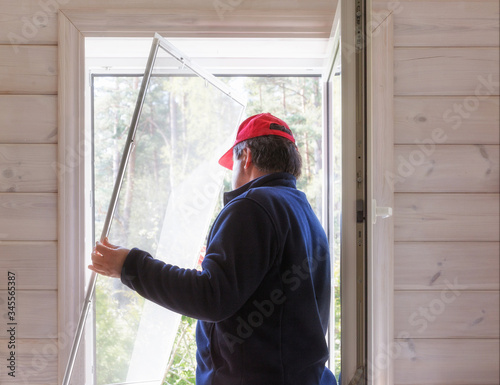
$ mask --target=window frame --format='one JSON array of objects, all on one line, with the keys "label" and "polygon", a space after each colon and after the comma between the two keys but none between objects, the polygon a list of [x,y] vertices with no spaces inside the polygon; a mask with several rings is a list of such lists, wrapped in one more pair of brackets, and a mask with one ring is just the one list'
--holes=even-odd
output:
[{"label": "window frame", "polygon": [[[59,212],[58,235],[58,301],[59,305],[58,320],[58,334],[68,336],[66,343],[61,346],[58,358],[58,383],[63,381],[74,333],[80,318],[80,313],[85,297],[87,274],[84,262],[89,254],[87,238],[93,233],[85,228],[85,213],[92,198],[91,191],[85,189],[85,181],[89,176],[88,158],[91,151],[91,142],[85,130],[85,120],[88,116],[85,100],[86,75],[85,70],[85,37],[102,37],[141,36],[152,36],[156,30],[154,22],[150,27],[141,24],[141,30],[134,30],[133,23],[130,32],[113,33],[113,25],[124,21],[118,9],[108,12],[92,10],[59,10],[59,49],[58,120],[59,124],[58,159]],[[85,380],[85,366],[80,353],[73,370],[72,379],[78,381]],[[276,36],[275,27],[270,25],[268,31],[261,29],[260,35]],[[133,15],[138,19],[152,12],[144,10]],[[289,37],[293,38],[296,31],[290,30]],[[203,36],[203,31],[196,31],[197,36]],[[311,33],[303,33],[303,37],[310,37]],[[86,344],[83,338],[81,343]]]},{"label": "window frame", "polygon": [[[136,36],[151,37],[159,25],[164,25],[165,11],[158,10],[133,10],[115,9],[111,10],[95,9],[62,9],[58,11],[59,71],[58,94],[58,160],[57,164],[58,192],[58,335],[62,341],[58,356],[58,383],[62,382],[75,330],[78,323],[86,289],[86,269],[83,262],[88,254],[86,239],[89,235],[84,226],[85,210],[91,198],[90,191],[85,191],[85,179],[89,169],[85,161],[91,148],[85,129],[85,37],[104,37]],[[342,267],[342,293],[343,329],[342,340],[355,341],[356,301],[349,294],[350,282],[346,277],[354,277],[355,269],[352,263],[353,236],[349,218],[352,214],[352,204],[346,200],[343,204],[342,229],[342,259],[347,262]],[[343,152],[347,154],[356,145],[351,133],[355,122],[355,98],[349,85],[353,80],[353,75],[349,68],[348,51],[343,62],[342,98],[344,107],[342,130],[346,140],[343,144]],[[278,33],[275,24],[260,26],[258,31],[254,30],[241,31],[241,36],[304,37],[324,37],[324,32],[318,26],[312,27],[311,31],[297,30],[292,26],[303,17],[302,13],[287,16],[288,23]],[[232,36],[231,32],[236,26],[230,22],[216,34],[207,25],[187,27],[181,23],[184,10],[174,14],[170,9],[170,36]],[[342,24],[342,40],[345,44],[343,50],[354,43],[354,35],[352,27],[354,11],[347,0],[341,0],[344,7],[340,18],[346,22]],[[355,348],[344,343],[342,352],[344,383],[350,380],[350,375],[355,368]],[[355,181],[355,177],[350,177],[352,169],[348,157],[343,160],[345,188],[342,196]],[[84,368],[78,359],[72,378],[78,381],[85,378]],[[212,11],[200,11],[200,17],[207,15],[213,18]],[[145,18],[152,21],[146,25],[139,21]],[[323,14],[325,24],[330,16]],[[374,353],[378,347],[374,345],[370,348]],[[367,290],[370,294],[372,289],[370,282]],[[386,343],[392,342],[388,335]],[[250,15],[258,20],[258,15]],[[336,15],[341,11],[339,6]]]}]

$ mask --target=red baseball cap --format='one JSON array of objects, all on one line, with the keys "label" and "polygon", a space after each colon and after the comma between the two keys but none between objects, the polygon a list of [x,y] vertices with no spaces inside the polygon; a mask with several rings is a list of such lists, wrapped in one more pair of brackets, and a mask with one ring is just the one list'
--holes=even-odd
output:
[{"label": "red baseball cap", "polygon": [[250,117],[243,121],[239,127],[236,139],[233,145],[219,160],[219,164],[231,170],[233,167],[233,149],[235,145],[245,140],[257,137],[273,135],[283,137],[295,143],[295,140],[291,131],[287,124],[285,122],[269,113],[262,113]]}]

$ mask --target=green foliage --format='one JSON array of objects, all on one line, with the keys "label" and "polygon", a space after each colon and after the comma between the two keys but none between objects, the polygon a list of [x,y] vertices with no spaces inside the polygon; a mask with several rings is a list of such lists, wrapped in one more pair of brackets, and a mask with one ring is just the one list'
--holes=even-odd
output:
[{"label": "green foliage", "polygon": [[111,194],[118,171],[120,161],[130,124],[137,97],[140,78],[136,77],[94,77],[94,96],[93,100],[94,114],[93,128],[95,189],[95,231],[97,235],[101,233]]},{"label": "green foliage", "polygon": [[179,327],[169,363],[167,369],[164,381],[164,385],[182,385],[195,384],[196,356],[196,345],[195,334],[196,320],[185,316],[182,316],[181,322]]},{"label": "green foliage", "polygon": [[297,182],[297,187],[306,193],[311,204],[317,215],[321,219],[322,211],[323,182],[322,177],[323,156],[322,151],[323,136],[321,79],[317,77],[246,77],[242,88],[240,78],[226,78],[226,82],[235,87],[241,87],[240,92],[247,96],[246,116],[249,116],[264,112],[268,112],[286,121],[292,130],[303,161],[302,175]]},{"label": "green foliage", "polygon": [[115,280],[101,277],[98,281],[96,287],[96,345],[97,385],[125,382],[135,337],[139,322],[139,316],[138,309],[142,308],[143,299]]}]

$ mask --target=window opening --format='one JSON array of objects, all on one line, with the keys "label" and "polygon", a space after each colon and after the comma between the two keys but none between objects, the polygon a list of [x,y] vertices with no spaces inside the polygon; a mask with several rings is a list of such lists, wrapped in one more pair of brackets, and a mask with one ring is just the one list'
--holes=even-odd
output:
[{"label": "window opening", "polygon": [[[220,76],[222,81],[246,96],[248,100],[246,116],[265,111],[281,117],[293,127],[303,159],[303,174],[297,186],[305,191],[318,217],[323,218],[323,184],[327,183],[322,167],[323,162],[322,101],[321,79],[317,76],[240,76]],[[95,233],[99,234],[106,208],[124,140],[123,132],[128,126],[142,76],[121,73],[104,75],[98,74],[92,75],[92,94],[94,135],[95,221]],[[131,355],[120,350],[130,348],[129,331],[138,328],[138,319],[128,319],[142,306],[143,298],[132,298],[130,293],[116,286],[117,280],[100,279],[97,286],[95,315],[96,331],[96,384],[124,383],[127,379],[124,373]],[[165,361],[167,370],[164,379],[164,384],[194,384],[195,353],[194,329],[195,321],[187,317],[183,317],[171,326],[178,327],[169,357]],[[158,111],[152,109],[145,113],[143,122],[148,128],[144,145],[152,148],[142,162],[148,161],[153,165],[149,170],[137,159],[133,159],[133,174],[139,178],[148,172],[156,173],[160,172],[154,166],[160,156],[156,141],[169,141],[157,131],[157,124],[151,114],[158,118]],[[335,336],[331,343],[332,355],[335,359],[330,366],[337,375],[340,369],[340,325],[336,318],[340,319],[340,287],[337,283],[332,289],[332,314],[335,318]],[[132,247],[142,247],[149,251],[156,241],[144,228],[135,239],[117,239],[117,243]],[[130,204],[131,196],[125,194],[122,204],[123,213],[118,216],[117,226],[122,227],[122,233],[131,233],[124,228],[134,210]],[[179,77],[171,67],[156,73],[155,82],[160,83],[168,79],[182,83],[190,82],[188,77]],[[159,91],[151,100],[151,106],[172,103],[173,98],[165,99]],[[127,178],[123,184],[137,193],[148,188]],[[170,159],[176,159],[177,148],[168,146]],[[204,250],[202,244],[197,253],[197,265],[202,261]],[[226,175],[223,188],[229,190],[230,180]],[[186,132],[179,130],[169,135],[187,136]],[[335,251],[341,242],[334,238],[332,247]],[[195,95],[199,87],[193,85],[189,91]],[[156,215],[154,206],[143,209]],[[178,104],[186,103],[185,95],[177,100]],[[181,166],[187,162],[179,151]],[[212,209],[211,221],[218,211],[218,207]],[[335,174],[334,184],[339,184],[339,175]],[[332,265],[340,261],[332,255]],[[149,191],[148,194],[161,194],[161,191]],[[153,223],[161,223],[161,218],[154,218]],[[339,215],[334,226],[340,226]],[[335,138],[337,144],[340,149],[340,138]],[[126,306],[117,309],[116,303]],[[173,183],[168,177],[164,183]],[[340,154],[335,154],[335,159],[340,158]],[[339,202],[333,204],[340,209]]]}]

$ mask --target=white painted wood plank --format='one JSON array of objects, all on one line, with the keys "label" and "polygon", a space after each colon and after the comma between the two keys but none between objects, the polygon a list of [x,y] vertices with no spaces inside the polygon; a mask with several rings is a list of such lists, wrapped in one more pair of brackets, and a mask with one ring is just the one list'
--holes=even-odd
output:
[{"label": "white painted wood plank", "polygon": [[86,36],[100,36],[111,33],[115,36],[152,36],[155,31],[165,36],[176,37],[303,37],[328,38],[334,16],[334,2],[332,12],[312,11],[307,8],[294,10],[289,9],[285,12],[269,10],[248,10],[242,9],[218,12],[214,10],[192,9],[185,8],[181,11],[172,8],[136,10],[132,8],[100,9],[96,8],[86,9],[63,9],[64,13],[80,31],[84,32]]},{"label": "white painted wood plank", "polygon": [[[292,2],[285,2],[281,0],[253,0],[249,2],[242,0],[236,0],[230,3],[217,3],[207,2],[203,0],[169,0],[168,8],[194,10],[208,11],[216,13],[216,6],[226,4],[234,12],[244,10],[262,10],[272,12],[273,10],[280,11],[294,11],[307,10],[319,12],[333,12],[338,1],[312,0],[295,0]],[[143,0],[140,4],[133,0],[59,0],[59,3],[68,2],[68,6],[60,8],[69,8],[69,4],[73,8],[77,8],[90,7],[95,8],[99,7],[116,8],[145,9],[143,8],[159,9],[166,8],[164,0]]]},{"label": "white painted wood plank", "polygon": [[396,193],[394,214],[395,228],[395,241],[402,241],[492,241],[500,241],[499,226],[499,194],[442,194]]},{"label": "white painted wood plank", "polygon": [[[34,291],[20,290],[16,290],[15,295],[15,308],[16,338],[22,339],[25,338],[53,338],[57,336],[57,291],[53,290],[49,291],[41,290]],[[7,300],[11,301],[11,295],[5,290],[0,290],[0,313],[4,322],[12,322],[8,317],[8,304]],[[0,329],[0,339],[10,338],[6,328]]]},{"label": "white painted wood plank", "polygon": [[57,96],[47,95],[0,95],[0,143],[57,143]]},{"label": "white painted wood plank", "polygon": [[16,45],[25,44],[57,44],[57,9],[61,3],[68,2],[64,0],[45,1],[29,0],[18,2],[14,2],[6,0],[0,0],[0,44],[12,44]]},{"label": "white painted wood plank", "polygon": [[463,1],[451,1],[447,2],[431,1],[415,1],[411,2],[400,3],[395,19],[395,46],[439,46],[443,47],[458,46],[476,47],[483,46],[497,47],[499,43],[499,25],[498,21],[499,5],[498,1],[483,1],[479,2]]},{"label": "white painted wood plank", "polygon": [[496,242],[396,242],[394,264],[395,273],[394,284],[396,290],[439,290],[447,288],[446,281],[453,282],[457,277],[459,283],[467,286],[468,290],[500,290],[499,267],[500,243]]},{"label": "white painted wood plank", "polygon": [[413,144],[417,141],[428,141],[432,139],[433,133],[442,128],[446,137],[445,144],[500,144],[500,137],[498,129],[500,122],[500,100],[498,96],[483,97],[467,96],[451,96],[447,97],[394,97],[395,115],[394,119],[395,129],[395,144]]},{"label": "white painted wood plank", "polygon": [[[60,78],[58,96],[58,142],[59,146],[58,161],[63,167],[59,175],[58,198],[58,207],[59,215],[57,227],[58,247],[58,325],[60,334],[72,336],[70,343],[62,346],[59,352],[58,382],[62,383],[72,346],[73,338],[79,320],[87,285],[85,278],[87,270],[84,261],[86,261],[85,248],[89,235],[86,230],[84,210],[89,201],[85,199],[85,191],[80,187],[84,182],[85,171],[81,156],[81,145],[84,141],[84,101],[82,97],[85,89],[85,78],[80,69],[84,67],[84,37],[70,20],[60,13],[58,26],[59,46],[59,64]],[[77,356],[73,370],[73,376],[85,383],[85,362]]]},{"label": "white painted wood plank", "polygon": [[468,286],[460,281],[459,276],[448,282],[445,289],[438,291],[396,291],[394,298],[395,313],[394,328],[395,337],[405,332],[411,338],[499,338],[499,292],[477,291],[467,291]]},{"label": "white painted wood plank", "polygon": [[500,124],[500,98],[496,96],[478,98],[474,96],[422,97],[409,97],[402,96],[394,98],[394,123],[395,127],[394,140],[396,144],[413,144],[419,142],[432,140],[433,136],[442,130],[445,137],[445,144],[500,144],[500,134],[498,128]]},{"label": "white painted wood plank", "polygon": [[[394,192],[385,181],[385,175],[388,170],[392,171],[394,167],[393,145],[394,147],[393,115],[393,17],[386,12],[372,14],[373,20],[383,20],[372,35],[372,42],[370,54],[372,64],[371,75],[370,116],[368,136],[369,146],[368,155],[371,160],[368,165],[369,169],[368,173],[372,175],[368,189],[370,198],[375,199],[378,206],[394,207]],[[384,219],[379,218],[375,224],[368,220],[368,238],[371,244],[368,248],[368,260],[367,273],[370,298],[367,311],[370,315],[367,329],[367,333],[369,342],[367,352],[368,362],[372,361],[381,347],[389,345],[393,338],[394,302],[393,298],[394,294],[393,284],[394,280],[394,222],[392,217]],[[390,363],[383,367],[373,366],[371,385],[384,385],[392,383],[393,369]],[[373,201],[368,200],[368,212],[374,212]],[[387,279],[378,279],[383,276]]]},{"label": "white painted wood plank", "polygon": [[0,45],[0,56],[2,59],[0,62],[0,94],[45,94],[47,95],[56,94],[57,90],[57,46],[42,46],[30,45],[17,47],[8,45]]},{"label": "white painted wood plank", "polygon": [[[373,3],[377,6],[382,6],[389,7],[392,3],[392,7],[389,8],[391,9],[399,7],[400,2],[402,7],[403,6],[407,3],[417,1],[415,0],[398,0],[398,4],[394,4],[391,0],[391,2],[387,2],[387,0],[373,0],[375,1]],[[445,3],[455,3],[458,1],[456,0],[433,0],[434,2]],[[489,0],[465,0],[468,2],[474,2],[481,3]],[[426,1],[424,0],[419,0],[422,1]]]},{"label": "white painted wood plank", "polygon": [[479,48],[444,48],[438,47],[436,48],[396,48],[394,52],[395,66],[395,79],[394,86],[396,95],[498,95],[499,91],[499,47]]},{"label": "white painted wood plank", "polygon": [[[27,0],[19,3],[6,0],[0,0],[0,44],[57,44],[57,11],[62,8],[70,17],[75,14],[74,8],[80,11],[87,9],[96,12],[97,16],[107,14],[109,24],[121,33],[130,30],[161,32],[169,36],[195,35],[201,36],[221,34],[225,36],[232,36],[243,31],[256,37],[274,29],[273,20],[286,29],[289,33],[296,34],[293,30],[294,24],[300,29],[304,26],[303,34],[315,33],[327,38],[330,32],[337,1],[311,0],[296,0],[292,2],[258,0],[256,1],[209,2],[201,0],[169,0],[168,4],[158,0],[144,0],[139,3],[133,0],[120,1],[116,0],[65,0],[49,1]],[[109,11],[103,9],[128,10],[137,17],[128,24],[122,19],[113,21]],[[302,15],[302,17],[290,18],[289,14]],[[120,22],[123,27],[116,28],[116,22]],[[141,18],[140,13],[147,13]]]},{"label": "white painted wood plank", "polygon": [[3,282],[9,271],[16,273],[16,287],[20,290],[57,290],[57,242],[8,242],[4,241],[0,243],[0,278]]},{"label": "white painted wood plank", "polygon": [[25,240],[34,241],[57,240],[57,193],[41,193],[37,194],[27,193],[0,193],[0,240]]},{"label": "white painted wood plank", "polygon": [[499,170],[499,145],[439,145],[432,141],[426,141],[416,145],[398,145],[394,147],[396,183],[394,185],[396,192],[485,192],[490,193],[499,192],[500,187]]},{"label": "white painted wood plank", "polygon": [[57,144],[0,144],[0,192],[57,192],[57,173],[56,175],[57,148]]},{"label": "white painted wood plank", "polygon": [[499,374],[499,339],[407,339],[396,341],[392,354],[395,359],[395,385],[464,385],[468,384],[493,385],[498,385]]},{"label": "white painted wood plank", "polygon": [[[15,346],[16,358],[16,378],[7,375],[7,367],[2,366],[1,377],[1,383],[4,384],[57,385],[57,365],[58,349],[61,343],[56,339],[18,339]],[[0,359],[3,365],[8,362],[7,359],[10,355],[10,350],[8,347],[8,340],[4,339],[0,339]]]}]

